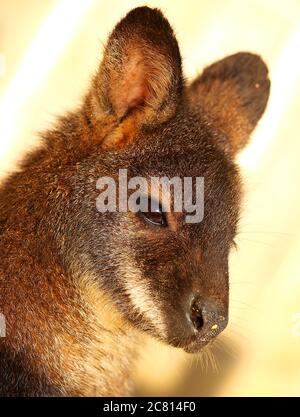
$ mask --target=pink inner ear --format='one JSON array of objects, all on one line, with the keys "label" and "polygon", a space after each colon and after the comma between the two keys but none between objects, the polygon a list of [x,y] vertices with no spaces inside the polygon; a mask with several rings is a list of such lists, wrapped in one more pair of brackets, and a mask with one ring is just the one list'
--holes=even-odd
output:
[{"label": "pink inner ear", "polygon": [[115,78],[114,82],[111,87],[111,97],[116,111],[119,117],[124,116],[129,110],[145,103],[148,94],[148,90],[144,60],[140,56],[137,50],[136,52],[129,57],[127,57],[127,62],[123,63],[122,70],[121,79]]},{"label": "pink inner ear", "polygon": [[129,84],[128,89],[129,89],[126,103],[128,110],[137,106],[141,104],[145,101],[145,87],[142,85],[134,85],[131,89]]}]

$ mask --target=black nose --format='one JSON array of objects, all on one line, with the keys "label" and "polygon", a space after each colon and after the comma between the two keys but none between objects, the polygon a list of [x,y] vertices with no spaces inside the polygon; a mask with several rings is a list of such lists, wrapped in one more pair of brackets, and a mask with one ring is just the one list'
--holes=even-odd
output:
[{"label": "black nose", "polygon": [[220,332],[224,330],[227,324],[227,313],[224,312],[224,309],[219,308],[213,301],[207,300],[202,297],[197,296],[193,300],[191,304],[190,311],[190,319],[195,331],[200,334],[204,337],[211,338],[217,336]]}]

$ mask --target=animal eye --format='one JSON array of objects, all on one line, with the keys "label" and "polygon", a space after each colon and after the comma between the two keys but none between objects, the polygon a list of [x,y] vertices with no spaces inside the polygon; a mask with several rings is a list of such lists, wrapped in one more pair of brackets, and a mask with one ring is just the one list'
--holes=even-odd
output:
[{"label": "animal eye", "polygon": [[142,216],[145,220],[147,222],[151,224],[157,226],[164,227],[168,224],[166,224],[166,220],[164,214],[160,211],[156,211],[158,212],[152,212],[142,213],[141,211]]},{"label": "animal eye", "polygon": [[142,217],[145,222],[155,226],[163,227],[167,227],[167,223],[165,213],[162,212],[162,208],[160,207],[154,210],[151,210],[151,200],[149,200],[148,205],[149,211],[139,211],[139,215]]}]

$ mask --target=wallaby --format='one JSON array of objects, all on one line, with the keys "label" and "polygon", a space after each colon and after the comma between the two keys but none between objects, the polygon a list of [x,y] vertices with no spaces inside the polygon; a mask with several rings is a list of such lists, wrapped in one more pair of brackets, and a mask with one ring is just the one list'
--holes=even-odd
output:
[{"label": "wallaby", "polygon": [[[191,83],[186,83],[182,73],[180,52],[172,28],[159,10],[141,6],[129,12],[116,26],[109,37],[100,66],[79,108],[59,118],[55,127],[41,135],[41,146],[27,156],[17,172],[5,179],[0,190],[0,313],[5,318],[6,336],[0,338],[0,392],[2,396],[43,396],[128,395],[132,392],[131,373],[144,332],[163,342],[191,353],[198,352],[226,327],[228,316],[229,283],[228,278],[228,255],[236,233],[240,210],[242,191],[239,169],[234,161],[235,156],[244,146],[266,107],[270,86],[267,67],[259,56],[249,53],[238,53],[210,65]],[[148,179],[154,177],[204,177],[204,216],[200,223],[186,223],[184,212],[165,212],[160,208],[154,212],[115,211],[99,212],[95,206],[99,192],[95,184],[100,177],[117,178],[120,169],[127,169],[129,179],[137,175]]]}]

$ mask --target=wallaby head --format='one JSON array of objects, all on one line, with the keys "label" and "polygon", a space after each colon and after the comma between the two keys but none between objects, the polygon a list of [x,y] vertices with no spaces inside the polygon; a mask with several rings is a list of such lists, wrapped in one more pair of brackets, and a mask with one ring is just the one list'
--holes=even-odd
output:
[{"label": "wallaby head", "polygon": [[[108,295],[115,309],[129,326],[148,333],[160,340],[190,352],[196,352],[213,339],[226,327],[228,316],[229,279],[228,272],[228,255],[236,234],[241,200],[241,184],[239,171],[234,161],[236,154],[247,144],[249,136],[263,113],[269,96],[269,83],[266,66],[259,56],[248,53],[237,53],[213,64],[191,83],[186,82],[182,73],[181,58],[176,38],[168,22],[159,10],[141,7],[131,11],[115,28],[108,39],[102,62],[80,109],[62,118],[57,128],[48,133],[43,148],[29,157],[23,165],[23,171],[5,183],[1,193],[7,201],[2,208],[2,217],[7,219],[12,199],[32,199],[30,222],[36,222],[36,238],[56,252],[56,259],[76,289],[76,277],[85,277],[86,282],[93,281],[94,297],[99,293]],[[130,210],[118,210],[104,213],[97,210],[96,202],[101,190],[96,185],[99,178],[108,177],[118,181],[120,169],[127,170],[127,178],[143,177],[149,185],[152,177],[204,178],[204,214],[200,222],[186,222],[187,212],[174,210],[175,187],[171,187],[169,195],[170,211],[163,212],[161,205],[161,188],[158,194],[158,207],[153,211],[136,213]],[[26,194],[16,197],[23,189],[12,184],[23,182],[25,177]],[[140,199],[151,199],[146,186]],[[196,184],[193,180],[192,193],[195,199]],[[43,248],[39,246],[39,260],[43,255]]]},{"label": "wallaby head", "polygon": [[[87,176],[87,170],[94,175],[90,192],[86,191],[81,211],[82,222],[86,231],[84,238],[78,233],[78,239],[83,241],[94,271],[102,285],[112,294],[119,308],[129,321],[139,328],[175,346],[183,347],[189,351],[197,351],[226,327],[228,313],[228,254],[236,232],[241,194],[239,173],[233,160],[237,152],[245,146],[250,134],[264,111],[269,93],[269,85],[266,66],[258,56],[247,53],[239,53],[224,59],[207,68],[191,85],[186,84],[182,73],[180,52],[173,32],[168,22],[159,11],[143,7],[131,11],[116,27],[109,38],[99,71],[94,80],[88,100],[88,114],[92,130],[101,140],[98,152],[82,162],[82,183]],[[128,176],[157,177],[204,177],[205,201],[202,222],[187,224],[184,213],[173,212],[149,214],[145,217],[130,212],[98,214],[94,206],[95,195],[94,184],[99,175],[117,176],[119,167],[128,169]],[[84,210],[87,198],[91,207],[90,211]],[[104,138],[102,132],[104,123],[107,130]]]}]

